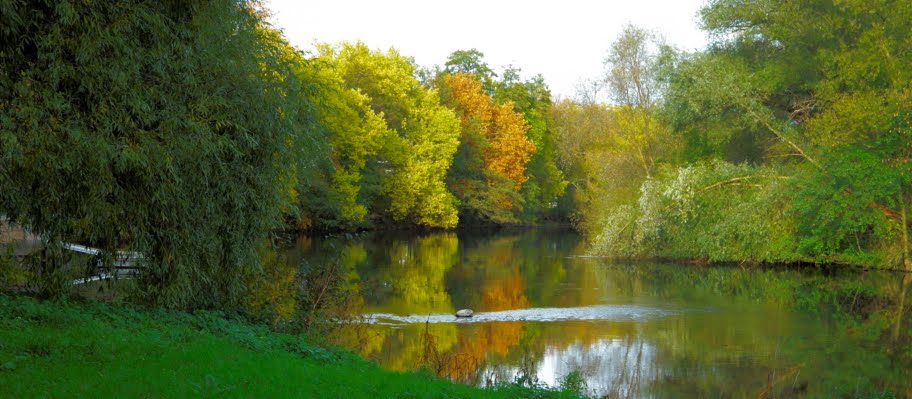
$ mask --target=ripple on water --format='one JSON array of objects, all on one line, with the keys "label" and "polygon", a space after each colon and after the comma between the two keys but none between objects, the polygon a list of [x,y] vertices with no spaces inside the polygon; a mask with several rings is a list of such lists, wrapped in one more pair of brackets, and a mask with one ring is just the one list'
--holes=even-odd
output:
[{"label": "ripple on water", "polygon": [[398,315],[385,313],[364,314],[364,323],[375,324],[394,325],[418,323],[467,323],[513,321],[532,321],[543,322],[585,320],[616,320],[620,321],[641,320],[671,316],[682,313],[683,311],[636,305],[596,305],[592,306],[567,308],[533,308],[477,313],[472,317],[464,318],[458,318],[452,314]]}]

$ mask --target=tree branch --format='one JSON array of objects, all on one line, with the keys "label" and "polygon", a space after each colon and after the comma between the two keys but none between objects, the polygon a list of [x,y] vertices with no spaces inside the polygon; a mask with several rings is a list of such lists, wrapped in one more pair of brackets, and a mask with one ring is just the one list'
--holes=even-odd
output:
[{"label": "tree branch", "polygon": [[883,214],[885,216],[896,220],[902,222],[903,220],[902,214],[887,207],[883,205],[873,202],[871,202],[868,207],[880,210]]},{"label": "tree branch", "polygon": [[[727,185],[747,185],[749,184],[740,184],[740,182],[747,180],[754,179],[762,177],[766,177],[780,179],[790,179],[790,176],[743,176],[717,182],[703,188],[699,191],[706,191],[715,188]],[[750,184],[748,185],[754,187],[762,187],[762,185],[756,184]]]},{"label": "tree branch", "polygon": [[784,133],[773,127],[766,119],[762,118],[753,110],[749,107],[745,107],[750,115],[766,127],[771,132],[776,136],[788,144],[800,154],[804,158],[818,168],[822,169],[818,162],[805,153],[797,144],[785,137]]}]

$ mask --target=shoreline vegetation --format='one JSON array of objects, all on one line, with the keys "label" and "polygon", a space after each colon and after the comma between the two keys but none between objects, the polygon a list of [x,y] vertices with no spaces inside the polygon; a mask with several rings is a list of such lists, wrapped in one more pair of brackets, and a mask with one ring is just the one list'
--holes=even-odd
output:
[{"label": "shoreline vegetation", "polygon": [[[357,377],[351,395],[398,397],[574,397],[581,387],[568,375],[559,387],[569,388],[565,393],[541,386],[502,385],[493,392],[464,386],[455,388],[450,381],[433,376],[451,365],[430,363],[427,370],[402,374],[385,371],[352,353],[336,349],[324,340],[340,331],[300,324],[349,315],[352,310],[340,302],[316,313],[307,313],[318,301],[309,300],[306,294],[296,297],[295,314],[282,313],[283,297],[271,287],[261,287],[256,295],[263,298],[262,304],[233,315],[211,310],[201,310],[190,313],[138,306],[109,290],[117,288],[94,286],[71,296],[96,299],[42,300],[23,295],[13,296],[0,294],[0,386],[15,397],[41,397],[43,393],[76,396],[113,396],[124,397],[201,395],[222,397],[275,396],[334,397],[334,388],[321,390],[322,383],[338,385]],[[907,274],[900,291],[893,292],[861,272],[858,279],[833,277],[854,273],[838,266],[819,274],[805,269],[673,266],[636,262],[633,267],[645,281],[687,280],[692,287],[679,295],[713,292],[760,304],[772,304],[838,321],[833,327],[859,339],[866,346],[853,349],[876,357],[881,347],[902,362],[909,338],[902,302],[912,276]],[[865,375],[903,393],[901,368],[879,376],[874,372]],[[294,281],[320,282],[306,274]],[[300,376],[309,386],[287,382]],[[853,396],[890,398],[885,389],[882,396]],[[119,379],[138,383],[119,385]],[[877,388],[865,385],[865,393]],[[414,359],[416,367],[425,359]],[[792,280],[797,274],[807,277]],[[432,334],[425,340],[435,342]]]},{"label": "shoreline vegetation", "polygon": [[[212,310],[242,315],[253,300],[277,315],[295,310],[275,292],[293,292],[307,310],[296,322],[301,333],[325,315],[350,309],[344,265],[277,265],[267,250],[275,230],[350,231],[400,229],[429,231],[474,226],[526,226],[569,222],[589,240],[591,255],[624,259],[697,259],[710,263],[763,264],[792,263],[912,271],[909,208],[912,204],[912,57],[912,2],[712,0],[699,12],[700,23],[712,40],[706,49],[688,52],[668,46],[659,33],[628,25],[605,53],[603,75],[584,83],[574,98],[555,99],[542,76],[525,77],[517,66],[491,67],[478,49],[455,49],[443,66],[421,66],[395,49],[372,49],[362,42],[322,43],[309,52],[296,48],[270,23],[265,2],[241,0],[54,2],[0,0],[0,220],[29,229],[45,244],[22,258],[0,253],[0,289],[24,292],[50,301],[2,297],[10,317],[3,332],[21,344],[0,343],[12,360],[4,360],[0,378],[28,371],[35,386],[53,390],[51,378],[32,365],[62,355],[66,369],[88,379],[76,363],[102,352],[104,360],[119,361],[108,342],[86,330],[95,325],[114,333],[135,332],[120,324],[135,317],[104,304],[75,305],[52,301],[72,293],[72,279],[114,269],[117,251],[141,254],[137,278],[122,286],[131,302],[150,308],[144,322],[169,324],[154,312]],[[138,332],[176,345],[151,347],[184,362],[182,341],[226,351],[220,359],[235,357],[255,368],[259,355],[180,327],[174,335],[166,328]],[[175,387],[185,393],[257,388],[199,372]],[[63,243],[76,243],[101,250],[96,256],[73,255]],[[110,376],[142,379],[125,364]],[[383,372],[344,362],[385,382]],[[441,395],[466,389],[435,382]],[[17,335],[20,327],[36,333],[44,342]],[[420,375],[388,382],[410,387]],[[897,320],[908,313],[901,295]],[[16,318],[16,311],[34,315],[35,320]],[[165,382],[178,377],[154,374]]]},{"label": "shoreline vegetation", "polygon": [[480,225],[507,226],[570,223],[591,241],[591,254],[624,258],[704,259],[710,262],[802,262],[912,269],[907,210],[912,201],[912,93],[907,89],[912,75],[900,66],[912,61],[905,33],[912,29],[912,5],[799,2],[792,6],[755,1],[712,0],[699,12],[703,27],[713,39],[705,50],[686,52],[666,44],[659,33],[627,25],[605,53],[603,74],[582,85],[575,98],[555,99],[542,76],[526,77],[518,67],[493,68],[478,49],[454,50],[443,65],[424,67],[394,49],[378,50],[359,42],[317,44],[311,51],[296,49],[268,20],[269,11],[259,2],[224,0],[176,5],[132,1],[116,3],[63,3],[54,9],[39,2],[13,2],[2,17],[0,76],[0,216],[28,228],[49,244],[33,262],[41,294],[54,297],[67,256],[59,243],[72,242],[101,249],[106,266],[115,250],[142,253],[146,272],[140,273],[136,299],[147,304],[175,309],[238,307],[245,288],[262,270],[256,247],[276,228],[325,231],[400,228],[427,230]]}]

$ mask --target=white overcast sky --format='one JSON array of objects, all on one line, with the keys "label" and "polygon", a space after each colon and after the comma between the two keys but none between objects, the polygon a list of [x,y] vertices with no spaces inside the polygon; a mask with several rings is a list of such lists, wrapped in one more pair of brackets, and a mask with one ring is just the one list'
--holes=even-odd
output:
[{"label": "white overcast sky", "polygon": [[486,62],[496,71],[510,64],[520,68],[525,78],[541,73],[555,96],[572,97],[578,81],[599,76],[607,49],[628,22],[664,35],[667,42],[683,50],[704,48],[707,37],[698,29],[697,12],[706,0],[559,0],[555,1],[483,0],[442,1],[430,0],[399,0],[377,1],[349,0],[267,0],[265,4],[273,12],[272,21],[297,48],[309,50],[314,42],[362,41],[372,48],[384,50],[393,47],[423,66],[444,65],[449,54],[456,50],[476,49],[484,53]]}]

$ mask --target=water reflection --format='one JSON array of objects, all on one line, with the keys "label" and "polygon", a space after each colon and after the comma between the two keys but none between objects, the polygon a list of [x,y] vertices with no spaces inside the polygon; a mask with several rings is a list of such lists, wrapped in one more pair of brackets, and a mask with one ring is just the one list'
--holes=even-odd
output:
[{"label": "water reflection", "polygon": [[[341,338],[362,355],[394,370],[411,370],[423,366],[455,380],[480,385],[516,380],[554,385],[572,371],[584,376],[590,394],[602,397],[872,397],[889,389],[899,397],[912,397],[912,354],[907,301],[909,277],[888,273],[821,270],[713,268],[662,264],[613,264],[597,259],[577,257],[583,250],[581,239],[571,232],[534,230],[494,234],[442,233],[416,236],[379,234],[353,239],[304,239],[289,247],[284,256],[311,264],[330,261],[344,266],[348,296],[359,304],[366,321]],[[276,314],[288,313],[278,289],[265,286],[260,303],[275,303]],[[458,321],[451,315],[459,308],[472,308],[479,314],[469,321]],[[287,269],[276,270],[278,287],[288,287]]]}]

